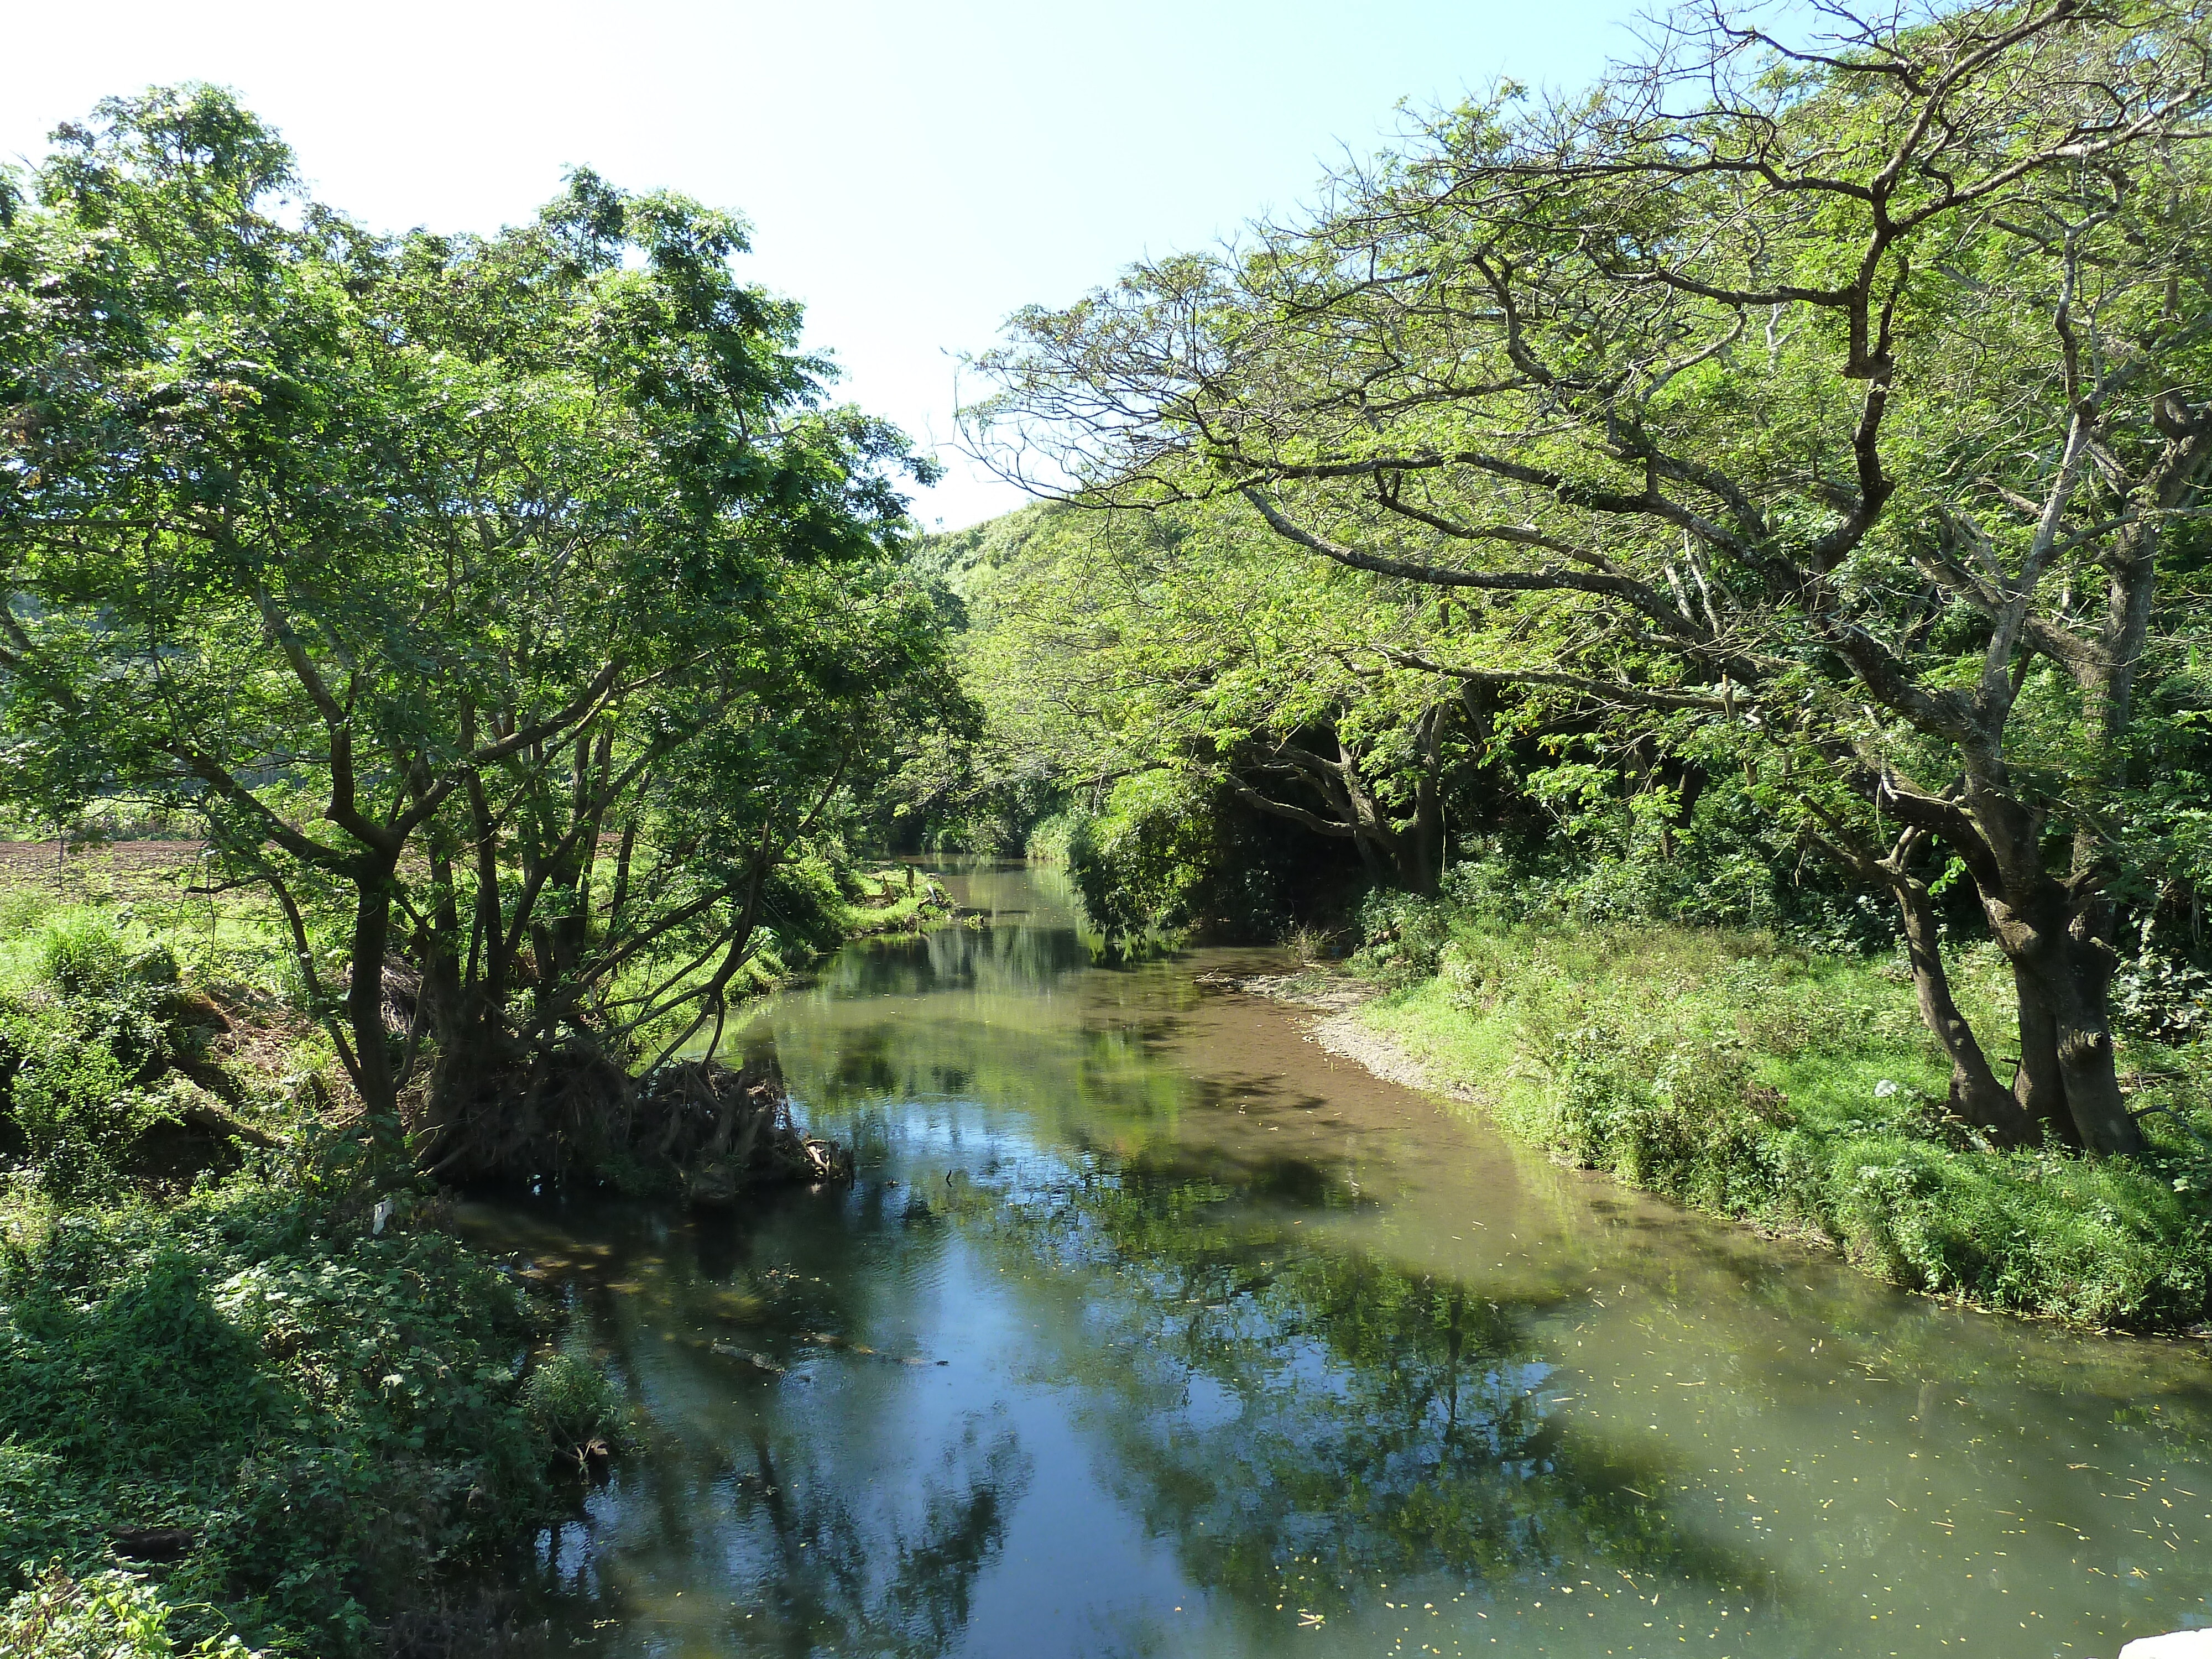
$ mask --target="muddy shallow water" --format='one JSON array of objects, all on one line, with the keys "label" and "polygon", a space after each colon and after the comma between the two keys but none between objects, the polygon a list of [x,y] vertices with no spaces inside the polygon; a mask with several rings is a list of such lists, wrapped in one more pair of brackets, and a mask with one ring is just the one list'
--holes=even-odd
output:
[{"label": "muddy shallow water", "polygon": [[1325,1054],[1300,1035],[1301,1015],[1199,981],[1269,964],[1264,954],[1207,951],[1121,971],[1093,967],[1053,876],[981,865],[950,876],[971,925],[848,947],[815,984],[764,1004],[739,1041],[774,1046],[811,1126],[858,1142],[860,1178],[851,1190],[784,1194],[740,1216],[611,1204],[477,1206],[468,1224],[571,1298],[574,1340],[606,1359],[649,1426],[644,1447],[538,1543],[529,1589],[562,1650],[611,1656],[1658,1654],[1711,1656],[2111,1655],[2135,1635],[2212,1622],[2212,1365],[2197,1346],[2082,1337],[1893,1294],[1824,1256],[1705,1221],[1518,1152],[1483,1125]]}]

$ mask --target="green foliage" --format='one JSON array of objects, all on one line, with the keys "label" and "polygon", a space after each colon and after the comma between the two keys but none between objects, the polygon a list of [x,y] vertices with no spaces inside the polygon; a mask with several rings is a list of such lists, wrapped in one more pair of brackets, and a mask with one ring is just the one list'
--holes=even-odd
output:
[{"label": "green foliage", "polygon": [[32,1586],[0,1607],[0,1652],[46,1659],[261,1659],[234,1634],[208,1635],[180,1647],[168,1628],[175,1610],[139,1576],[116,1570],[94,1571],[75,1579],[57,1566],[42,1572]]},{"label": "green foliage", "polygon": [[1131,940],[1156,927],[1176,928],[1194,920],[1206,878],[1219,861],[1220,822],[1204,797],[1152,775],[1126,781],[1115,787],[1106,812],[1079,821],[1066,842],[1070,871],[1091,923],[1110,937]]},{"label": "green foliage", "polygon": [[125,1153],[149,1127],[173,1116],[173,1104],[154,1084],[191,1040],[179,1028],[179,972],[173,956],[162,946],[133,951],[112,921],[96,915],[68,916],[46,931],[37,951],[40,980],[24,999],[0,999],[0,1111],[23,1139],[26,1159],[46,1189],[58,1197],[83,1197],[112,1187]]},{"label": "green foliage", "polygon": [[[1427,892],[1437,865],[1431,797],[1453,769],[1512,761],[1507,787],[1583,848],[1582,908],[1598,916],[1697,910],[1748,927],[1787,921],[1775,874],[1811,857],[1899,907],[1935,957],[1929,889],[1969,883],[2020,975],[2024,1016],[2002,1038],[1940,1018],[1974,1116],[2014,1145],[2057,1131],[2100,1152],[2134,1154],[2142,1139],[2112,1063],[2110,953],[2149,921],[2202,952],[2207,748],[2205,484],[2212,478],[2212,332],[2206,330],[2212,173],[2190,134],[2208,110],[2200,10],[2163,0],[2098,15],[1981,0],[1840,22],[1817,46],[1718,10],[1679,17],[1643,58],[1571,97],[1500,88],[1331,180],[1310,217],[1255,226],[1241,246],[1147,261],[1069,307],[1025,311],[987,365],[998,394],[971,414],[981,440],[1073,480],[1119,550],[1042,594],[1029,658],[1100,754],[1222,778],[1310,826],[1354,839],[1379,880]],[[1604,840],[1668,838],[1693,791],[1734,776],[1747,811],[1692,881]],[[1991,1069],[2001,1046],[2021,1060],[2019,1097]]]},{"label": "green foliage", "polygon": [[1071,813],[1060,823],[1065,855],[1088,918],[1117,951],[1139,941],[1200,932],[1215,939],[1271,939],[1328,909],[1341,878],[1318,859],[1310,837],[1252,812],[1205,783],[1165,771],[1145,773],[1116,784],[1097,814]]},{"label": "green foliage", "polygon": [[[1856,1261],[1900,1285],[2004,1309],[2135,1330],[2185,1330],[2212,1316],[2212,1156],[2198,1136],[2212,1136],[2212,1054],[2139,1043],[2128,1053],[2140,1096],[2179,1115],[2142,1158],[2098,1162],[2052,1152],[1996,1152],[1943,1109],[1948,1066],[1919,1022],[1906,973],[1893,961],[1813,954],[1768,936],[1638,923],[1507,925],[1474,910],[1401,902],[1388,912],[1391,932],[1364,957],[1396,991],[1367,1016],[1449,1079],[1475,1092],[1507,1127],[1556,1155],[1697,1208],[1832,1240]],[[1988,948],[1967,955],[1954,978],[1968,1012],[1987,1020],[2008,1014],[2009,972]]]},{"label": "green foliage", "polygon": [[174,959],[163,946],[132,953],[118,929],[95,917],[79,917],[49,928],[40,945],[41,971],[60,997],[77,1002],[126,996],[133,987],[167,988],[176,985],[179,975]]},{"label": "green foliage", "polygon": [[564,1350],[547,1355],[531,1369],[522,1387],[520,1402],[540,1440],[553,1455],[576,1456],[596,1439],[613,1444],[621,1440],[622,1402],[610,1378],[587,1359]]},{"label": "green foliage", "polygon": [[518,1289],[442,1234],[336,1219],[331,1196],[236,1182],[162,1211],[141,1206],[95,1215],[17,1208],[0,1255],[0,1527],[18,1560],[54,1561],[72,1573],[97,1567],[120,1528],[179,1528],[195,1541],[161,1587],[179,1638],[198,1642],[228,1620],[258,1647],[328,1656],[364,1650],[380,1620],[419,1600],[505,1538],[544,1501],[542,1445],[519,1399],[521,1360],[538,1324]]},{"label": "green foliage", "polygon": [[929,586],[955,641],[966,691],[975,702],[970,718],[920,732],[895,771],[880,780],[868,805],[872,832],[881,844],[902,851],[960,851],[1005,856],[1021,855],[1036,826],[1066,808],[1068,757],[1054,738],[1065,726],[1050,708],[1051,691],[1046,682],[1012,667],[1006,637],[1008,595],[1019,610],[1019,594],[1038,564],[1053,559],[1066,532],[1061,514],[1039,504],[964,530],[921,538],[908,557],[909,570]]},{"label": "green foliage", "polygon": [[[295,963],[391,1158],[413,1150],[457,1171],[454,1124],[479,1108],[487,1080],[596,1042],[622,1061],[638,1028],[720,996],[771,927],[794,952],[812,912],[777,904],[793,863],[822,857],[850,793],[885,769],[909,734],[961,723],[935,597],[901,562],[909,530],[899,481],[934,475],[889,425],[829,400],[830,365],[799,349],[799,308],[738,278],[747,233],[737,218],[665,192],[627,193],[581,169],[533,221],[493,236],[379,235],[299,195],[292,157],[280,139],[219,89],[189,85],[106,102],[37,168],[37,199],[0,230],[0,534],[8,642],[0,651],[0,809],[58,823],[117,797],[204,824],[228,874],[281,900]],[[419,970],[426,1036],[391,1042],[376,983],[391,954]],[[432,1074],[429,1146],[400,1146],[397,1101],[415,1065]]]},{"label": "green foliage", "polygon": [[948,891],[935,878],[909,865],[867,872],[848,872],[847,890],[853,902],[844,907],[841,932],[845,938],[917,931],[951,915],[953,908]]},{"label": "green foliage", "polygon": [[1360,944],[1350,960],[1353,970],[1385,986],[1399,987],[1437,972],[1443,951],[1450,939],[1452,910],[1446,906],[1385,889],[1369,895],[1359,910]]},{"label": "green foliage", "polygon": [[[1419,781],[1441,761],[1415,735],[1443,699],[1433,675],[1346,657],[1345,642],[1402,630],[1410,609],[1401,596],[1287,562],[1235,512],[1186,503],[1160,513],[1086,512],[1040,505],[932,546],[964,586],[968,627],[963,653],[968,682],[988,716],[984,769],[998,800],[1025,804],[1037,818],[1075,797],[1106,819],[1161,818],[1163,801],[1178,798],[1177,813],[1265,814],[1330,835],[1340,861],[1355,848],[1418,874],[1398,846],[1400,821],[1413,811]],[[1173,909],[1174,899],[1133,863],[1128,888],[1139,908]],[[1144,838],[1205,836],[1195,824],[1174,832],[1157,822]],[[1443,744],[1458,758],[1465,747],[1453,733]],[[1352,795],[1374,811],[1354,812]]]}]

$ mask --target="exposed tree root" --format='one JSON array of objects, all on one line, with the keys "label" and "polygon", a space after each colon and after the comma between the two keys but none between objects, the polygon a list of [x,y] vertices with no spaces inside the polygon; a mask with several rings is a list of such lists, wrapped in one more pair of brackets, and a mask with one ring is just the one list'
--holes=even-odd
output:
[{"label": "exposed tree root", "polygon": [[544,1055],[518,1071],[491,1069],[471,1095],[472,1106],[422,1136],[425,1169],[442,1180],[464,1184],[609,1177],[625,1187],[678,1191],[696,1203],[728,1203],[746,1186],[785,1181],[816,1184],[851,1179],[851,1155],[830,1141],[806,1136],[793,1120],[787,1092],[773,1058],[750,1060],[740,1069],[696,1060],[667,1065],[639,1080],[599,1050],[576,1048]]},{"label": "exposed tree root", "polygon": [[749,1060],[741,1071],[708,1063],[688,1062],[662,1067],[638,1093],[633,1146],[678,1170],[687,1195],[696,1202],[726,1202],[744,1185],[763,1182],[797,1182],[810,1184],[851,1180],[850,1152],[830,1141],[805,1135],[791,1120],[788,1094],[773,1059]]}]

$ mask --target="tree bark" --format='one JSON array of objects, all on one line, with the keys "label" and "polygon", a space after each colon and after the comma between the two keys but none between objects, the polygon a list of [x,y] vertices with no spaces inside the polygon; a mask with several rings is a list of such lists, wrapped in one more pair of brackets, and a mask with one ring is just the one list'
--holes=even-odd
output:
[{"label": "tree bark", "polygon": [[2043,1137],[2037,1121],[1997,1080],[1977,1037],[1953,997],[1942,954],[1936,912],[1927,886],[1901,868],[1909,844],[1881,865],[1899,907],[1921,1017],[1951,1063],[1949,1107],[1955,1115],[1985,1131],[2002,1147],[2033,1144]]},{"label": "tree bark", "polygon": [[1416,739],[1419,762],[1413,821],[1399,837],[1398,860],[1401,882],[1407,889],[1425,897],[1435,897],[1440,885],[1442,805],[1440,784],[1442,732],[1445,707],[1438,704],[1424,712],[1416,727]]},{"label": "tree bark", "polygon": [[2059,1100],[2081,1146],[2098,1153],[2138,1153],[2146,1146],[2140,1127],[2128,1110],[2118,1078],[2106,996],[2116,961],[2111,946],[2096,934],[2094,902],[2080,902],[2057,878],[2039,870],[2003,870],[2002,884],[1983,888],[1983,901],[1993,935],[2014,966],[2021,995],[2021,1073],[2014,1091],[2032,1115],[2046,1122],[2057,1116]]},{"label": "tree bark", "polygon": [[2128,1110],[2118,1076],[2115,1048],[2109,1018],[2107,992],[2113,966],[2108,948],[2100,949],[2102,941],[2063,939],[2027,963],[2028,974],[2050,1018],[2051,1047],[2066,1109],[2085,1147],[2101,1153],[2137,1153],[2145,1149],[2141,1127]]},{"label": "tree bark", "polygon": [[386,1158],[404,1157],[404,1136],[398,1113],[397,1087],[384,1016],[383,969],[389,934],[392,868],[371,865],[356,878],[356,902],[346,1009],[356,1056],[356,1085],[362,1097],[374,1145]]},{"label": "tree bark", "polygon": [[2022,1109],[2042,1126],[2046,1135],[2060,1143],[2078,1149],[2082,1146],[2081,1135],[2067,1105],[2065,1088],[2058,1062],[2056,1017],[2036,980],[2018,962],[2013,964],[2019,1013],[2020,1060],[2013,1091]]}]

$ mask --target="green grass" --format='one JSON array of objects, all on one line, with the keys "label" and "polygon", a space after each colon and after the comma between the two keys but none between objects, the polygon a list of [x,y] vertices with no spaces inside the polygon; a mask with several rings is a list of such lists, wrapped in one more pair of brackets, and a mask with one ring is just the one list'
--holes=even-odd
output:
[{"label": "green grass", "polygon": [[191,842],[177,842],[173,856],[163,860],[161,845],[143,844],[134,862],[98,848],[74,854],[59,874],[16,860],[0,866],[0,991],[20,990],[37,978],[43,937],[52,930],[94,924],[116,930],[134,951],[162,946],[198,981],[235,985],[260,995],[295,1000],[302,989],[288,930],[276,905],[265,894],[248,886],[204,894],[193,890],[213,880]]},{"label": "green grass", "polygon": [[[1703,1211],[1829,1239],[1856,1263],[1898,1284],[1995,1308],[2141,1332],[2190,1330],[2212,1316],[2212,1158],[2166,1114],[2146,1120],[2154,1149],[2142,1158],[2091,1160],[2056,1152],[1996,1152],[1942,1112],[1948,1070],[1922,1027],[1901,966],[1790,951],[1765,936],[1646,925],[1582,929],[1486,928],[1457,921],[1435,969],[1368,1006],[1363,1017],[1450,1082],[1474,1093],[1504,1128],[1547,1152]],[[2160,1103],[2212,1137],[2212,1054],[2135,1043],[2122,1048],[2139,1104]],[[1955,988],[1994,1053],[2002,1053],[2011,1031],[2008,975],[1992,952],[1966,952]]]}]

